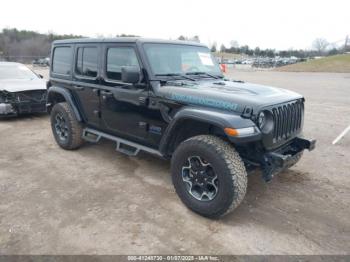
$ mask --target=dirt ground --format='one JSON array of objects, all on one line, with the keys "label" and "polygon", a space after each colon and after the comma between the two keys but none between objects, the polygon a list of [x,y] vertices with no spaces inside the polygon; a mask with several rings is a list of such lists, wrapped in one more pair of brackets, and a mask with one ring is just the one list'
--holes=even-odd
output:
[{"label": "dirt ground", "polygon": [[113,143],[104,141],[96,145],[87,144],[78,151],[64,151],[57,146],[52,137],[48,116],[32,116],[0,121],[0,254],[198,254],[350,254],[350,133],[334,147],[331,142],[350,122],[350,74],[262,72],[236,72],[228,74],[234,78],[257,83],[268,84],[294,90],[306,96],[305,137],[317,138],[317,150],[305,153],[303,159],[292,169],[281,174],[269,183],[264,183],[257,171],[250,176],[247,195],[242,205],[231,214],[219,220],[208,220],[189,211],[179,200],[172,187],[168,162],[144,154],[134,158],[115,152]]}]

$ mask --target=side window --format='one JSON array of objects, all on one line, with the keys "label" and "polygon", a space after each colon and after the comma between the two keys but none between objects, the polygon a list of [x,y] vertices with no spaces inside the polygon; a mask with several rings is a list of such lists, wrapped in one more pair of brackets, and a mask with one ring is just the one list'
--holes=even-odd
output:
[{"label": "side window", "polygon": [[96,77],[97,75],[97,67],[98,55],[98,51],[96,47],[79,47],[77,50],[77,56],[75,69],[75,73],[78,75],[89,77]]},{"label": "side window", "polygon": [[111,48],[107,48],[107,63],[106,70],[107,78],[113,80],[121,80],[121,68],[127,66],[139,67],[139,65],[135,51],[132,47],[115,47]]},{"label": "side window", "polygon": [[52,67],[52,71],[55,73],[60,74],[69,75],[72,73],[70,72],[71,66],[71,47],[55,47],[54,50]]}]

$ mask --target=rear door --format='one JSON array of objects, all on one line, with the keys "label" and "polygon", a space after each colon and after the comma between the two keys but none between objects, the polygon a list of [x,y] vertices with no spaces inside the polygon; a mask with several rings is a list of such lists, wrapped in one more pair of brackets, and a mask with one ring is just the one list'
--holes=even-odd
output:
[{"label": "rear door", "polygon": [[77,44],[75,47],[74,57],[73,74],[73,78],[72,89],[75,97],[79,104],[80,108],[82,108],[83,114],[84,119],[88,125],[98,127],[100,123],[100,112],[99,89],[100,74],[99,69],[101,48],[99,44]]}]

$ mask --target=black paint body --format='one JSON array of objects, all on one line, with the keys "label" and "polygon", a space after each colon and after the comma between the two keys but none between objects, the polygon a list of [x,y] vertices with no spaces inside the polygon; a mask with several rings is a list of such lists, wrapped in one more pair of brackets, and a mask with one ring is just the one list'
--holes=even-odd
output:
[{"label": "black paint body", "polygon": [[[85,126],[113,135],[159,150],[164,157],[170,156],[178,143],[193,135],[208,133],[221,136],[234,144],[246,162],[261,163],[266,153],[275,151],[292,144],[302,130],[304,103],[304,98],[296,93],[282,89],[237,81],[231,81],[221,76],[217,78],[205,77],[193,77],[195,81],[181,79],[160,77],[153,74],[143,47],[143,43],[158,43],[202,46],[201,44],[181,41],[164,41],[133,38],[118,38],[114,39],[87,39],[63,40],[54,42],[52,49],[52,55],[56,47],[63,46],[72,47],[70,74],[64,75],[57,74],[52,71],[52,62],[50,73],[50,86],[48,90],[48,106],[49,112],[55,102],[66,101],[70,103],[79,121],[83,122]],[[106,53],[108,47],[127,47],[135,50],[141,69],[140,81],[135,84],[130,84],[119,81],[110,81],[107,76],[106,69]],[[75,64],[78,47],[98,47],[98,69],[96,77],[79,77],[75,72]],[[262,111],[268,112],[276,123],[273,129],[265,133],[257,127],[258,115]],[[227,137],[223,131],[226,127],[237,128],[255,127],[256,132],[251,135],[239,137]]]}]

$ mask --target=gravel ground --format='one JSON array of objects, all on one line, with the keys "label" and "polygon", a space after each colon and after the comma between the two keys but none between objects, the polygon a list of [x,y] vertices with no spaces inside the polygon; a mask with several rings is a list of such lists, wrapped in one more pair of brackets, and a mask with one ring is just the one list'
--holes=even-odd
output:
[{"label": "gravel ground", "polygon": [[[9,254],[190,254],[350,254],[350,133],[336,146],[331,145],[332,140],[350,123],[350,74],[262,72],[237,72],[228,73],[234,78],[252,82],[273,85],[297,91],[306,97],[305,137],[317,138],[317,149],[311,153],[306,152],[302,160],[292,169],[281,174],[267,184],[261,178],[261,173],[255,172],[250,176],[247,195],[240,207],[233,213],[220,220],[208,220],[189,211],[179,200],[172,187],[169,169],[169,163],[146,154],[133,158],[115,152],[113,143],[105,140],[96,145],[87,144],[78,151],[64,151],[57,146],[52,137],[48,116],[32,116],[0,121],[0,254]],[[47,76],[47,71],[39,70]]]}]

